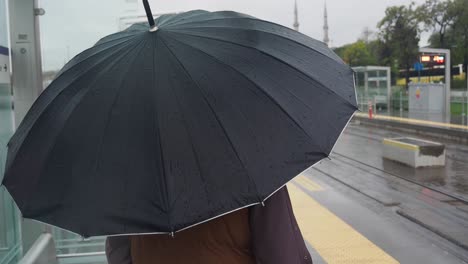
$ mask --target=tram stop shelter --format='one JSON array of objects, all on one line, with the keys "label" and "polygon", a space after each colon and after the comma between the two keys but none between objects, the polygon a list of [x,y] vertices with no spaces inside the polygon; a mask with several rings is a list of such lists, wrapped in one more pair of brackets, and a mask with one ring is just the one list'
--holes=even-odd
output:
[{"label": "tram stop shelter", "polygon": [[355,78],[357,97],[360,110],[366,110],[370,101],[375,109],[380,108],[390,109],[391,95],[391,68],[382,66],[360,66],[358,67],[353,67],[355,74]]}]

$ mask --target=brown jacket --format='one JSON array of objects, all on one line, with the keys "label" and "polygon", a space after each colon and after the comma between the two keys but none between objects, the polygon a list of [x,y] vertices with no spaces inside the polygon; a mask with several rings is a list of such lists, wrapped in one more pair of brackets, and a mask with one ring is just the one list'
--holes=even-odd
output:
[{"label": "brown jacket", "polygon": [[313,262],[306,247],[293,213],[287,189],[283,188],[265,202],[265,206],[257,206],[232,213],[176,234],[175,238],[162,235],[157,235],[122,237],[111,237],[107,240],[106,249],[109,264],[163,264],[179,263],[208,264],[212,263],[241,264],[309,264]]},{"label": "brown jacket", "polygon": [[253,264],[255,263],[251,250],[251,240],[249,224],[249,214],[248,209],[244,209],[226,215],[196,226],[176,234],[174,238],[166,235],[131,236],[131,252],[133,264],[185,263],[196,264]]}]

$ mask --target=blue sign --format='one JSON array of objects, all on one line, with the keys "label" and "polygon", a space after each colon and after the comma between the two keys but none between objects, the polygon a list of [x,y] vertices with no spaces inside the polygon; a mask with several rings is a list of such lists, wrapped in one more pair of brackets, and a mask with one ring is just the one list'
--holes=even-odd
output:
[{"label": "blue sign", "polygon": [[413,65],[413,66],[416,72],[417,71],[422,71],[424,69],[424,65],[422,63],[418,62]]}]

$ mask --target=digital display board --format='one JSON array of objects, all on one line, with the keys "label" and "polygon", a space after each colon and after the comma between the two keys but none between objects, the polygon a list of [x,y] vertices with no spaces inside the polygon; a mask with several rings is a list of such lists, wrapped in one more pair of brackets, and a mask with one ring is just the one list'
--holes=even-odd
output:
[{"label": "digital display board", "polygon": [[445,55],[436,55],[432,54],[428,55],[429,54],[425,54],[420,56],[420,60],[423,65],[427,67],[438,65],[444,65],[445,63]]}]

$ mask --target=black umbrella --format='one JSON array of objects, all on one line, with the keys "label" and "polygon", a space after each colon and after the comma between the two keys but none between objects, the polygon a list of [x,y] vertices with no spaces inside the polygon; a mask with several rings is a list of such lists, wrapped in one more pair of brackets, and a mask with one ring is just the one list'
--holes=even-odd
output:
[{"label": "black umbrella", "polygon": [[105,37],[94,46],[80,54],[67,64],[34,104],[9,143],[4,183],[24,216],[70,230],[83,236],[141,233],[169,233],[178,231],[237,209],[262,202],[302,171],[329,155],[336,141],[357,108],[352,70],[323,43],[279,25],[234,12],[210,12],[198,10],[179,14],[159,16],[154,23],[149,14],[150,26],[137,24],[122,32]]}]

